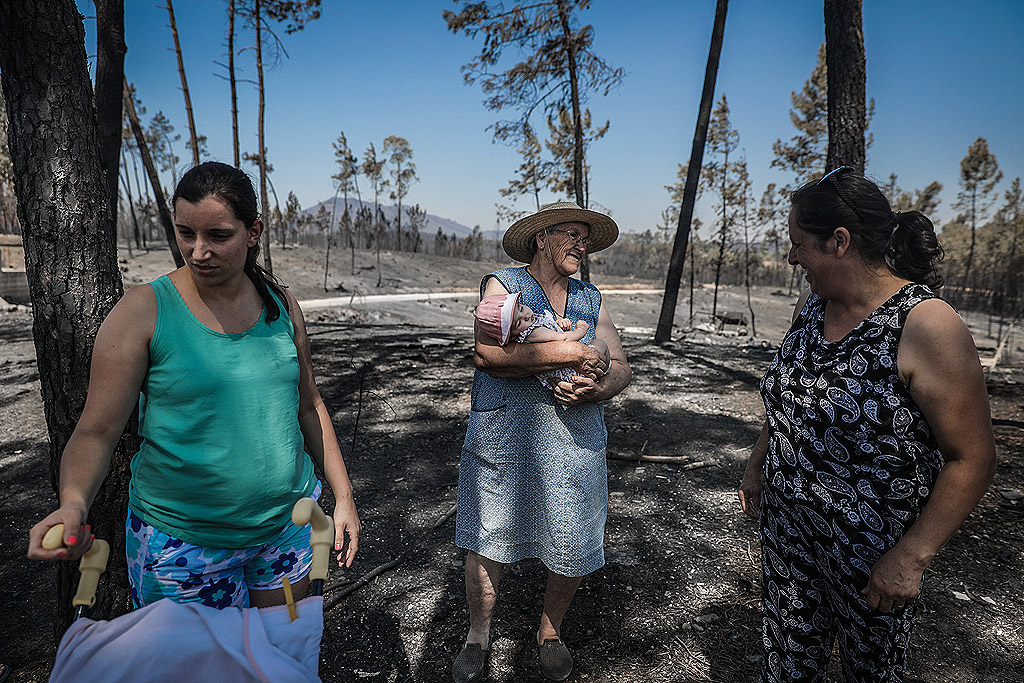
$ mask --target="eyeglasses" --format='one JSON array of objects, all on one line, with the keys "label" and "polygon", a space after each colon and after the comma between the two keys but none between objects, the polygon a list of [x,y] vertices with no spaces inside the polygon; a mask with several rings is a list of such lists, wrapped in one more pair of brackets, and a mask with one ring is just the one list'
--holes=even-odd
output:
[{"label": "eyeglasses", "polygon": [[591,243],[591,239],[588,237],[584,237],[577,230],[571,229],[552,229],[548,232],[564,233],[573,244],[580,244],[585,247],[589,247]]},{"label": "eyeglasses", "polygon": [[850,166],[844,165],[833,170],[825,174],[815,185],[820,185],[826,180],[842,171],[847,170],[855,170]]},{"label": "eyeglasses", "polygon": [[856,170],[850,166],[841,166],[825,174],[815,185],[816,188],[827,180],[832,180],[828,186],[833,188],[839,197],[854,213],[863,225],[864,219],[861,213],[849,196],[847,192],[838,182],[838,173],[848,170],[852,171]]}]

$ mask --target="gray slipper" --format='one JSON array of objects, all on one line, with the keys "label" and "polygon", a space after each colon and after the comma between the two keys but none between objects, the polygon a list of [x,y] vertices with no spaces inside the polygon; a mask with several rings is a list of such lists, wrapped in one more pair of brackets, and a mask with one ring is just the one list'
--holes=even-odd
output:
[{"label": "gray slipper", "polygon": [[540,671],[545,678],[552,681],[564,681],[573,672],[573,658],[562,640],[555,638],[545,640],[538,650],[540,667]]},{"label": "gray slipper", "polygon": [[455,683],[473,683],[482,679],[485,672],[489,653],[489,649],[485,649],[479,643],[469,643],[464,645],[462,649],[453,662],[452,671],[452,678]]}]

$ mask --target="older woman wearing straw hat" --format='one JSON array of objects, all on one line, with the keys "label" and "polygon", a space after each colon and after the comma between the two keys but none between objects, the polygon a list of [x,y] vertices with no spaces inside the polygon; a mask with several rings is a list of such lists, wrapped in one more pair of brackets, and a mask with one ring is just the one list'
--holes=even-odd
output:
[{"label": "older woman wearing straw hat", "polygon": [[[482,278],[481,297],[520,292],[522,301],[536,312],[550,311],[556,318],[587,322],[590,328],[581,341],[562,341],[539,344],[501,343],[477,328],[475,336],[475,372],[470,419],[462,454],[459,483],[456,545],[466,549],[465,577],[471,624],[466,640],[453,665],[453,679],[458,683],[481,680],[485,672],[490,645],[490,623],[504,564],[539,557],[549,572],[537,639],[541,673],[550,680],[564,680],[572,672],[573,660],[560,635],[562,621],[582,578],[604,565],[603,538],[607,507],[606,434],[601,403],[620,393],[632,379],[618,333],[596,287],[572,278],[586,254],[608,248],[619,235],[613,219],[570,202],[557,202],[517,221],[507,230],[502,244],[509,257],[528,265],[499,270]],[[566,367],[575,369],[578,375],[549,391],[534,375]],[[590,345],[596,339],[608,344],[608,358]]]}]

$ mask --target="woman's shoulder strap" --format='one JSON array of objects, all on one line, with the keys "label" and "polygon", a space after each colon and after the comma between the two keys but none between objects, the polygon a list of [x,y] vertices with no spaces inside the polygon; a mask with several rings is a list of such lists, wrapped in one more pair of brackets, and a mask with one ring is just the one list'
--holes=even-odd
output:
[{"label": "woman's shoulder strap", "polygon": [[917,283],[913,283],[904,286],[896,296],[891,301],[892,306],[896,309],[897,327],[902,328],[911,310],[921,302],[932,299],[941,299],[931,288],[923,284]]},{"label": "woman's shoulder strap", "polygon": [[174,286],[169,276],[165,274],[148,283],[153,290],[159,300],[163,296],[173,293]]},{"label": "woman's shoulder strap", "polygon": [[522,291],[523,287],[523,278],[525,274],[525,268],[521,267],[510,267],[495,271],[484,276],[480,285],[480,296],[483,298],[487,282],[492,277],[498,280],[505,288],[510,293]]},{"label": "woman's shoulder strap", "polygon": [[591,283],[574,278],[569,278],[568,285],[568,293],[569,303],[567,307],[567,314],[570,309],[574,311],[576,315],[586,319],[589,313],[589,323],[596,327],[599,317],[602,300],[602,295],[596,286]]}]

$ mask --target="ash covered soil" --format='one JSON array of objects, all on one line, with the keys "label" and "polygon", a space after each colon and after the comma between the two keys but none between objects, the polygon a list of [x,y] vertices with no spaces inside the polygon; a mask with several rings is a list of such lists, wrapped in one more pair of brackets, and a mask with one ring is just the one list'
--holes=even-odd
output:
[{"label": "ash covered soil", "polygon": [[[661,346],[651,341],[661,296],[636,293],[608,294],[604,300],[620,330],[635,379],[630,387],[607,406],[609,498],[605,567],[584,581],[562,632],[578,663],[570,681],[660,682],[753,680],[760,665],[759,554],[755,525],[739,512],[735,490],[764,415],[756,387],[786,329],[794,298],[767,287],[753,292],[758,336],[726,336],[695,330]],[[347,458],[364,527],[357,563],[350,570],[331,569],[320,672],[324,681],[445,681],[468,624],[462,581],[463,553],[453,546],[454,520],[446,517],[455,502],[460,448],[466,426],[472,370],[471,315],[480,275],[502,265],[398,254],[381,255],[385,278],[378,288],[375,256],[358,252],[355,276],[344,253],[324,294],[321,253],[299,248],[275,252],[275,267],[299,299],[421,291],[467,291],[465,298],[392,302],[352,301],[352,306],[306,311],[316,373]],[[1021,680],[1024,663],[1024,502],[1013,500],[1024,487],[1024,371],[999,368],[988,376],[1000,465],[992,489],[929,569],[911,647],[908,680],[956,683]],[[28,528],[54,506],[29,312],[0,313],[0,597],[0,660],[12,665],[12,681],[45,681],[53,659],[53,569],[24,559]],[[490,681],[541,681],[533,638],[542,601],[544,569],[534,560],[507,567],[495,616]],[[166,251],[123,259],[126,286],[147,281],[169,269]],[[657,288],[657,284],[593,277],[602,290]],[[719,308],[738,310],[747,306],[743,291],[727,287],[720,295]],[[706,322],[712,293],[704,287],[696,293],[697,323]],[[688,294],[681,293],[676,323],[688,328]],[[358,587],[359,580],[377,569],[376,576]]]}]

